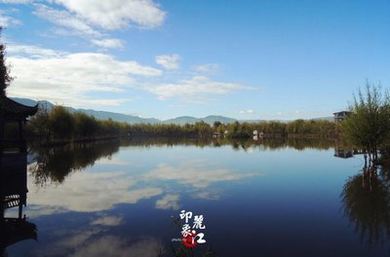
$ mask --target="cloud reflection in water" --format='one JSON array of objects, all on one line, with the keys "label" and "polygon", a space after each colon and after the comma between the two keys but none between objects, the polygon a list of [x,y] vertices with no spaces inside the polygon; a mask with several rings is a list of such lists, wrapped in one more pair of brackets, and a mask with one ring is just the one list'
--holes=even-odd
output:
[{"label": "cloud reflection in water", "polygon": [[187,185],[196,188],[203,189],[209,187],[213,183],[239,180],[256,175],[252,173],[238,173],[225,168],[209,168],[205,165],[200,162],[192,161],[176,166],[165,164],[160,164],[154,169],[144,176],[148,179],[161,180],[171,180],[181,184]]},{"label": "cloud reflection in water", "polygon": [[[68,212],[97,212],[111,209],[117,204],[135,204],[142,200],[160,196],[153,204],[157,209],[168,210],[176,210],[180,208],[179,200],[187,194],[196,199],[213,200],[220,199],[221,191],[216,183],[236,181],[259,175],[258,173],[236,172],[213,160],[198,156],[185,155],[164,163],[161,159],[145,158],[144,152],[132,148],[117,154],[118,147],[104,143],[90,146],[62,148],[48,153],[42,150],[38,155],[46,158],[36,157],[37,163],[34,167],[40,167],[41,169],[30,169],[29,188],[29,217]],[[60,166],[65,163],[70,164],[65,167]],[[64,160],[62,163],[57,160]],[[40,177],[45,179],[40,181]]]},{"label": "cloud reflection in water", "polygon": [[57,256],[86,257],[99,256],[122,257],[157,257],[164,251],[164,247],[160,241],[152,237],[120,237],[111,234],[110,227],[118,226],[122,224],[122,217],[114,216],[104,216],[96,219],[82,228],[71,230],[71,229],[59,231],[53,235],[53,240],[51,244],[47,244],[46,247],[41,248],[33,253],[37,256]]},{"label": "cloud reflection in water", "polygon": [[[111,209],[115,204],[122,203],[126,203],[133,204],[138,202],[139,200],[146,199],[162,194],[162,189],[154,187],[135,188],[136,181],[122,172],[106,172],[102,173],[94,172],[77,172],[68,177],[66,181],[60,185],[56,186],[49,186],[40,188],[34,187],[34,184],[29,183],[30,192],[29,201],[29,205],[39,205],[49,207],[57,207],[65,210],[83,212],[93,212]],[[30,183],[33,180],[29,179]]]},{"label": "cloud reflection in water", "polygon": [[180,196],[177,194],[167,194],[162,198],[156,201],[156,208],[161,209],[168,209],[177,210],[180,208],[179,203]]}]

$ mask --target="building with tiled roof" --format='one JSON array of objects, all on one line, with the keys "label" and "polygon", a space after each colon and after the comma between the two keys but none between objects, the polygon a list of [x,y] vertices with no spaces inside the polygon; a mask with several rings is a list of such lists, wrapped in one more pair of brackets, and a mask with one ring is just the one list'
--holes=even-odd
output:
[{"label": "building with tiled roof", "polygon": [[29,116],[30,116],[34,115],[37,111],[38,110],[38,106],[37,105],[32,107],[24,105],[10,99],[5,96],[0,96],[0,119],[13,120],[25,119]]},{"label": "building with tiled roof", "polygon": [[[11,149],[14,150],[16,149],[22,152],[26,150],[23,134],[23,130],[24,124],[29,116],[33,116],[38,110],[38,106],[27,106],[16,102],[8,98],[4,94],[0,94],[0,154]],[[19,138],[15,139],[5,138],[5,128],[8,123],[16,123],[18,126],[18,132]]]}]

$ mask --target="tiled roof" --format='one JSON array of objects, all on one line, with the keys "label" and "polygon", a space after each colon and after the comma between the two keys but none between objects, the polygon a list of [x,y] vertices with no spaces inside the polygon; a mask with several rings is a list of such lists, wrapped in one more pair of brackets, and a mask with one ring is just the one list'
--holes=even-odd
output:
[{"label": "tiled roof", "polygon": [[6,116],[10,116],[10,117],[14,116],[21,117],[19,116],[25,117],[34,115],[37,111],[38,109],[38,105],[32,107],[21,104],[10,99],[5,96],[0,96],[0,114]]},{"label": "tiled roof", "polygon": [[335,115],[342,114],[350,114],[353,112],[349,111],[342,111],[338,112],[334,112],[333,114]]}]

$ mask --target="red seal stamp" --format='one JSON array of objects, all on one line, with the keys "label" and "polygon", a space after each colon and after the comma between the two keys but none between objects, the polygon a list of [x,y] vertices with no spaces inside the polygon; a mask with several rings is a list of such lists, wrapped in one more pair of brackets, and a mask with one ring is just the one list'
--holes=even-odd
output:
[{"label": "red seal stamp", "polygon": [[187,248],[195,248],[197,245],[197,243],[195,239],[196,237],[196,233],[197,232],[193,231],[192,232],[187,234],[187,235],[183,237],[182,241],[183,245]]}]

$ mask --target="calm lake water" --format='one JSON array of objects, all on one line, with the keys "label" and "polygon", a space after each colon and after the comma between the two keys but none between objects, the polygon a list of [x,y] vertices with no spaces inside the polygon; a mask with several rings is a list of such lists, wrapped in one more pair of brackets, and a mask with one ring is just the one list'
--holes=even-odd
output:
[{"label": "calm lake water", "polygon": [[[295,142],[286,143],[274,142],[250,144],[232,144],[173,142],[130,141],[126,142],[104,142],[83,146],[46,149],[35,149],[28,157],[29,162],[27,206],[24,210],[27,220],[37,226],[38,240],[25,240],[8,247],[4,256],[84,256],[124,257],[181,256],[219,256],[223,257],[270,256],[334,256],[389,256],[390,248],[387,237],[390,215],[388,203],[389,197],[384,175],[366,177],[362,175],[363,158],[360,154],[347,159],[335,157],[335,150],[331,143]],[[171,240],[181,237],[181,225],[178,219],[181,210],[192,211],[194,215],[203,214],[205,244],[198,245],[190,255],[184,255],[182,244]],[[6,210],[6,215],[13,216],[18,208]]]}]

